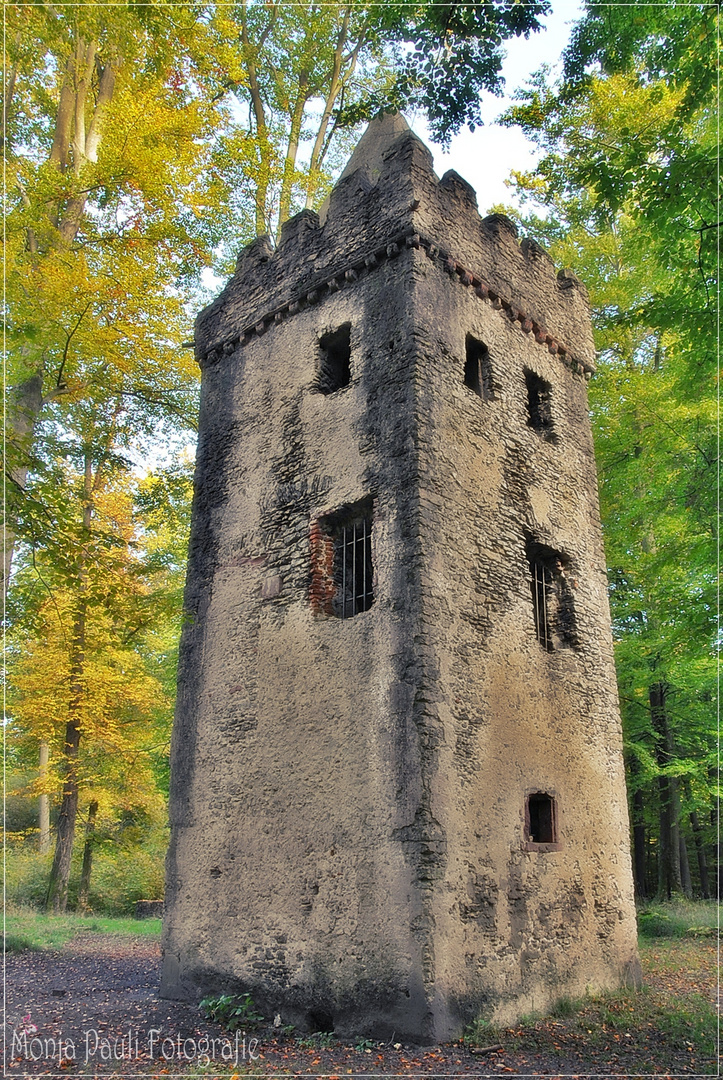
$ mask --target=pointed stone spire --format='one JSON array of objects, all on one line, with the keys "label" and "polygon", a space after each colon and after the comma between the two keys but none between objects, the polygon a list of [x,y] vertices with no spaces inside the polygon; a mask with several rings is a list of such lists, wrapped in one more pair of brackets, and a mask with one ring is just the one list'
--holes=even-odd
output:
[{"label": "pointed stone spire", "polygon": [[400,113],[379,113],[368,125],[356,146],[344,170],[330,193],[324,201],[319,211],[320,222],[324,224],[329,210],[330,202],[352,176],[357,175],[361,186],[366,190],[377,185],[389,167],[387,159],[391,148],[403,141],[410,140],[417,143],[429,159],[430,171],[432,159],[430,152],[421,140],[416,136]]},{"label": "pointed stone spire", "polygon": [[342,180],[360,170],[372,184],[376,184],[382,172],[384,154],[399,137],[410,132],[409,126],[401,113],[379,113],[369,124],[362,135],[338,181]]}]

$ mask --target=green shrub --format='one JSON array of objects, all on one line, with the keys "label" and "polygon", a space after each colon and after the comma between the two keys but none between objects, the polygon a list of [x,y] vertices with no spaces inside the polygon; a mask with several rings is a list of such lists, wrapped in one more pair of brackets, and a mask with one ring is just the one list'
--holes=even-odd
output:
[{"label": "green shrub", "polygon": [[[164,889],[164,867],[167,833],[166,828],[157,828],[138,845],[124,845],[108,842],[99,845],[94,852],[90,886],[89,907],[92,912],[113,916],[132,915],[137,901],[143,899],[162,899]],[[6,852],[6,897],[8,903],[42,909],[45,903],[53,854],[41,855],[28,843],[15,844]],[[68,895],[68,909],[72,911],[76,908],[81,868],[83,843],[77,840],[74,849]]]},{"label": "green shrub", "polygon": [[200,1002],[200,1006],[207,1018],[223,1026],[226,1030],[233,1032],[240,1028],[253,1028],[263,1021],[264,1017],[256,1011],[255,1003],[248,992],[241,995],[222,995],[216,998],[209,997],[205,998]]},{"label": "green shrub", "polygon": [[578,1011],[579,1003],[566,996],[562,996],[555,1004],[550,1015],[559,1018],[568,1018],[574,1015]]},{"label": "green shrub", "polygon": [[94,860],[89,899],[89,905],[92,911],[115,915],[132,914],[138,900],[162,899],[164,891],[165,835],[161,843],[146,844],[137,848],[99,851]]},{"label": "green shrub", "polygon": [[28,844],[6,850],[6,867],[5,886],[7,903],[24,906],[42,907],[46,900],[49,876],[52,863],[52,854],[42,855],[30,849]]}]

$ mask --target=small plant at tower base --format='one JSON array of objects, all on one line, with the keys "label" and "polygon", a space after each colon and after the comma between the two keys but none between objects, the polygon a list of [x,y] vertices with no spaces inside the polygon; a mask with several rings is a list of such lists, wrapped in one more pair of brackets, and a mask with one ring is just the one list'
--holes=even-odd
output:
[{"label": "small plant at tower base", "polygon": [[255,1004],[250,994],[246,993],[241,995],[222,995],[216,998],[208,997],[203,999],[200,1003],[201,1008],[208,1019],[221,1025],[228,1031],[234,1031],[240,1028],[254,1028],[264,1020],[263,1015],[257,1012]]},{"label": "small plant at tower base", "polygon": [[482,1016],[478,1016],[475,1020],[471,1021],[466,1027],[462,1036],[462,1042],[467,1045],[473,1047],[497,1043],[499,1036],[499,1029],[495,1027],[486,1019]]},{"label": "small plant at tower base", "polygon": [[370,1052],[375,1045],[374,1041],[364,1037],[360,1037],[355,1041],[354,1048],[357,1052]]}]

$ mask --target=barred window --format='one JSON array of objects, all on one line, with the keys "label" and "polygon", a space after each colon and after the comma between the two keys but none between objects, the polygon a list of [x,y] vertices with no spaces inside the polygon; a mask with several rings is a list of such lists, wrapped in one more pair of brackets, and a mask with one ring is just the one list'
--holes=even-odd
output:
[{"label": "barred window", "polygon": [[528,538],[527,547],[536,638],[546,651],[553,652],[556,648],[575,646],[578,642],[572,585],[569,570],[569,562],[563,554]]},{"label": "barred window", "polygon": [[373,589],[373,574],[371,544],[371,516],[364,516],[338,526],[334,539],[335,614],[342,619],[351,617],[370,608],[374,600]]},{"label": "barred window", "polygon": [[347,619],[368,610],[374,602],[374,571],[372,559],[372,507],[370,499],[369,499],[312,523],[311,538],[312,572],[311,577],[311,603],[317,613]]}]

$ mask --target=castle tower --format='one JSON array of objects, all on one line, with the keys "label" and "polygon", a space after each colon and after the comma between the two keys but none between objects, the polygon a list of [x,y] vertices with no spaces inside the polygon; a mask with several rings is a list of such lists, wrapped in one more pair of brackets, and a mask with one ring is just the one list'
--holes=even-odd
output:
[{"label": "castle tower", "polygon": [[263,237],[245,249],[224,292],[197,319],[196,347],[203,378],[194,514],[172,762],[172,787],[162,993],[170,997],[249,991],[261,1011],[305,1027],[431,1041],[455,1037],[478,1014],[502,1023],[557,999],[638,980],[623,759],[586,384],[594,354],[586,290],[500,215],[480,219],[473,190],[453,171],[437,180],[428,151],[398,116],[371,123],[321,215],[305,210],[286,223],[277,250]]}]

